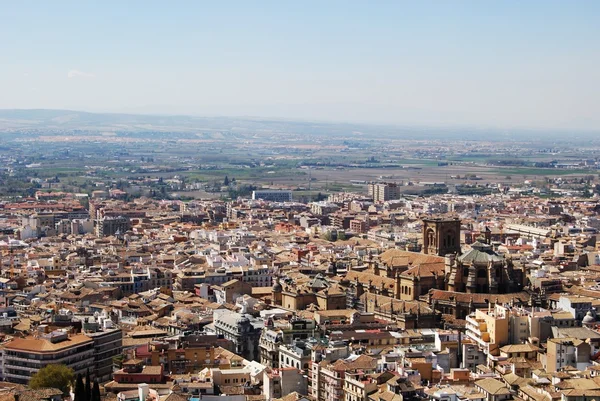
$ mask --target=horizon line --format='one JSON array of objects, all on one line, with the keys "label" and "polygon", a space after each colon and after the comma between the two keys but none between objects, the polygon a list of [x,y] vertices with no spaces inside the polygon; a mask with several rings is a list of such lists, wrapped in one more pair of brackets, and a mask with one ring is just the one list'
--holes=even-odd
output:
[{"label": "horizon line", "polygon": [[522,131],[564,133],[568,132],[579,133],[596,133],[600,132],[600,128],[572,128],[532,127],[524,127],[516,126],[512,127],[494,126],[485,126],[474,124],[460,124],[452,123],[433,125],[429,125],[425,123],[397,123],[331,120],[325,120],[295,117],[274,117],[255,115],[228,115],[222,114],[206,115],[186,113],[135,112],[111,111],[95,111],[71,109],[67,108],[63,109],[59,108],[0,108],[0,112],[5,111],[17,111],[28,112],[44,111],[63,112],[82,113],[100,115],[138,116],[159,117],[181,117],[205,119],[215,118],[275,121],[282,122],[292,122],[313,123],[335,125],[350,125],[393,128],[404,129],[408,128],[415,129],[434,129],[438,130],[449,129],[467,129],[479,131]]}]

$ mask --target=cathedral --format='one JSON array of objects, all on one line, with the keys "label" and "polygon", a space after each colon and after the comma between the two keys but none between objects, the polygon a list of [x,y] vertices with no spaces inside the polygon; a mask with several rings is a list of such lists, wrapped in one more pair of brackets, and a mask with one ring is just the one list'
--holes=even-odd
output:
[{"label": "cathedral", "polygon": [[484,238],[479,238],[477,242],[471,244],[471,249],[460,255],[448,255],[446,258],[446,267],[445,271],[446,279],[446,286],[448,291],[464,292],[469,293],[487,293],[491,294],[508,293],[516,292],[521,290],[521,280],[513,269],[512,261],[495,252],[490,244],[486,243]]},{"label": "cathedral", "polygon": [[491,244],[490,238],[482,236],[463,253],[461,249],[460,222],[458,218],[447,219],[437,218],[423,219],[423,250],[425,254],[436,255],[445,257],[444,280],[444,286],[447,291],[471,293],[488,293],[493,294],[518,292],[522,287],[522,275],[514,271],[512,261],[508,258],[495,252]]},{"label": "cathedral", "polygon": [[[369,310],[370,305],[364,301],[377,299],[378,303],[393,305],[392,299],[408,302],[421,301],[428,301],[433,290],[442,302],[445,298],[454,299],[460,296],[466,297],[464,308],[453,308],[448,305],[447,311],[464,313],[472,301],[470,294],[504,294],[518,303],[527,300],[527,294],[522,293],[523,272],[519,269],[514,269],[511,259],[495,251],[489,237],[483,237],[463,250],[461,246],[461,223],[459,219],[428,218],[423,220],[423,253],[418,253],[389,248],[375,259],[370,256],[365,270],[350,270],[340,284],[348,288],[348,307],[364,311]],[[497,298],[485,297],[490,302]],[[473,302],[477,303],[480,297],[476,297]]]}]

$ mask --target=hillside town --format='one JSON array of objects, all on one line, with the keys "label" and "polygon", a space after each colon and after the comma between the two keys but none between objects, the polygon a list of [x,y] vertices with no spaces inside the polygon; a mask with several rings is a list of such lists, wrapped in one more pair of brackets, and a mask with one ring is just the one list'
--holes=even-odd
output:
[{"label": "hillside town", "polygon": [[294,203],[290,191],[257,191],[252,199],[222,200],[155,200],[143,197],[127,202],[117,192],[96,194],[85,203],[77,193],[39,192],[35,197],[0,203],[0,248],[2,255],[0,336],[0,397],[7,400],[60,400],[75,396],[51,389],[34,392],[27,385],[47,365],[63,365],[97,383],[103,400],[198,401],[202,400],[369,401],[590,401],[600,396],[600,335],[598,318],[600,267],[600,205],[597,198],[539,198],[534,194],[506,191],[488,196],[440,194],[425,198],[400,196],[394,184],[370,184],[368,194],[337,193],[320,202]]}]

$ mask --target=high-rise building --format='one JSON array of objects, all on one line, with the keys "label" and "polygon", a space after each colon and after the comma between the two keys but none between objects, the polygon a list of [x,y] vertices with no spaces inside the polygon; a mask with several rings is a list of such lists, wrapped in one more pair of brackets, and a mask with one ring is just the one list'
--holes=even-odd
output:
[{"label": "high-rise building", "polygon": [[395,183],[369,183],[368,186],[368,195],[372,197],[374,202],[383,202],[391,200],[395,200],[400,198],[400,186]]}]

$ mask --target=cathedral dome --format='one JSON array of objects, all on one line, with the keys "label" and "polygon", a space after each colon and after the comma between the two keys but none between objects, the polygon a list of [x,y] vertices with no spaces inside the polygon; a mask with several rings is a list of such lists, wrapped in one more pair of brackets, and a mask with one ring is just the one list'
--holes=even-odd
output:
[{"label": "cathedral dome", "polygon": [[582,321],[583,324],[586,325],[594,324],[596,321],[591,311],[588,311]]},{"label": "cathedral dome", "polygon": [[486,265],[490,262],[500,262],[504,261],[504,258],[495,252],[490,245],[478,241],[470,245],[472,249],[464,253],[457,258],[459,262],[463,263],[472,264],[486,264]]}]

